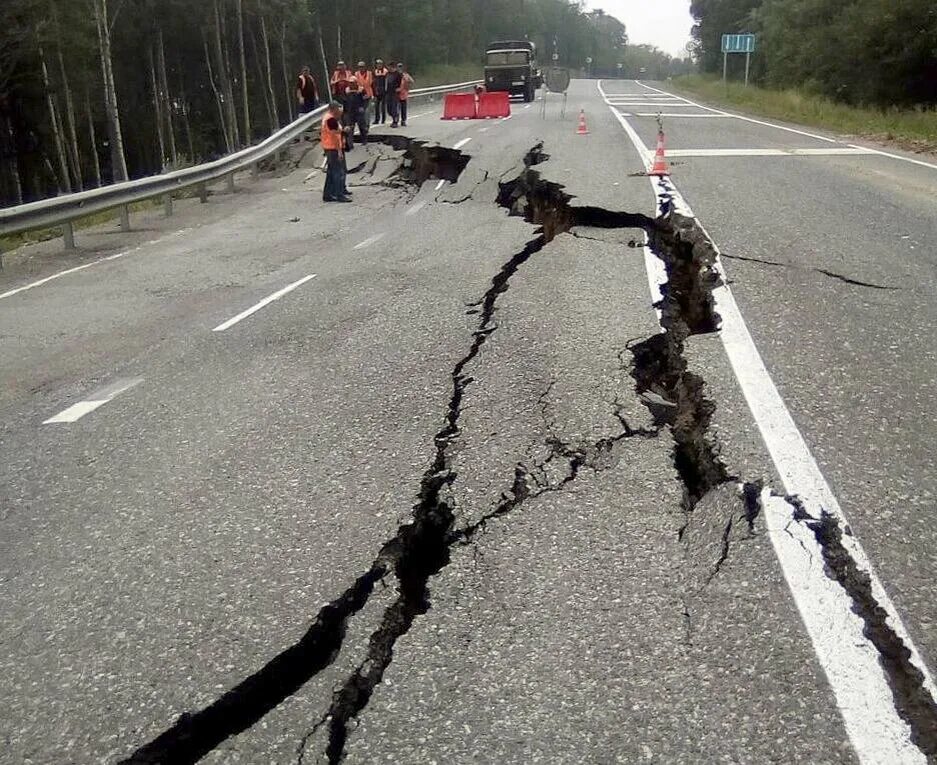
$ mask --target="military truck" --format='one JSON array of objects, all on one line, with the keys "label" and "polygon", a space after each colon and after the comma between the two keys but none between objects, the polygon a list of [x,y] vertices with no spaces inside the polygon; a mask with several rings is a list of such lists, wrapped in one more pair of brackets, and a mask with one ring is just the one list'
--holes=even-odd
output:
[{"label": "military truck", "polygon": [[491,91],[505,91],[513,95],[521,95],[527,103],[534,100],[536,91],[543,85],[543,77],[536,61],[536,46],[530,41],[509,40],[492,42],[487,46],[484,73],[486,90]]}]

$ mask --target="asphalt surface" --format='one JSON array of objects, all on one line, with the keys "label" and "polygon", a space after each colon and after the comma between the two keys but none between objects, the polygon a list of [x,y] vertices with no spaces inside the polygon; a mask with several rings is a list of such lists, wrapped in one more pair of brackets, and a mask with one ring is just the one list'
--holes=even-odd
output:
[{"label": "asphalt surface", "polygon": [[[514,104],[511,120],[440,121],[437,106],[414,107],[410,127],[393,133],[462,151],[470,160],[456,182],[394,183],[402,152],[374,143],[350,153],[355,204],[324,205],[315,150],[296,149],[297,165],[241,183],[236,193],[178,202],[173,218],[142,212],[129,235],[106,229],[79,233],[80,252],[64,256],[54,241],[5,255],[0,280],[0,742],[0,763],[118,762],[163,735],[197,732],[208,762],[657,762],[865,762],[810,641],[761,512],[754,514],[740,484],[778,486],[780,481],[716,333],[689,337],[683,354],[713,407],[706,437],[731,477],[687,508],[686,476],[675,462],[674,424],[663,424],[636,387],[633,348],[662,331],[648,289],[641,228],[615,214],[655,215],[641,158],[593,81],[573,81],[568,103]],[[730,286],[768,370],[925,661],[937,665],[935,498],[935,260],[937,170],[874,154],[786,154],[795,150],[853,146],[728,117],[664,117],[675,181],[721,251]],[[497,202],[503,186],[518,181],[557,184],[584,220],[553,238]],[[329,648],[303,638],[338,611],[347,616]],[[642,85],[604,82],[609,100],[635,101]],[[73,422],[44,423],[82,401],[104,401]],[[653,149],[657,119],[628,116],[638,136]],[[374,587],[351,609],[349,592],[375,569]],[[448,514],[445,536],[422,535],[426,521]],[[225,699],[235,704],[210,722],[198,713]],[[5,293],[86,263],[90,266],[14,294]],[[282,656],[274,691],[255,691]],[[225,323],[290,286],[282,295],[220,332]],[[403,567],[379,568],[402,548]],[[405,530],[415,517],[423,522],[413,543]],[[178,751],[148,761],[192,761]],[[581,108],[590,133],[575,134]],[[630,116],[656,108],[621,105]]]}]

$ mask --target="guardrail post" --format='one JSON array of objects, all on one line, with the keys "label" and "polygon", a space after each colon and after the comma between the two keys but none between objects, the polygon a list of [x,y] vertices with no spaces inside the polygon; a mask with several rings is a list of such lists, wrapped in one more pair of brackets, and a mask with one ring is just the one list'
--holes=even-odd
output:
[{"label": "guardrail post", "polygon": [[167,193],[164,198],[164,212],[166,217],[171,217],[173,213],[173,198],[171,193]]},{"label": "guardrail post", "polygon": [[74,229],[72,221],[68,221],[63,224],[62,228],[64,247],[67,250],[74,250],[75,248]]},{"label": "guardrail post", "polygon": [[124,231],[130,231],[130,216],[129,205],[122,205],[120,208],[120,228]]},{"label": "guardrail post", "polygon": [[251,176],[255,178],[260,174],[259,163],[254,162],[251,166]]},{"label": "guardrail post", "polygon": [[197,189],[199,197],[201,203],[207,203],[208,199],[208,192],[207,183],[203,182],[198,185]]},{"label": "guardrail post", "polygon": [[227,188],[230,194],[235,192],[235,175],[236,174],[232,173],[227,176]]}]

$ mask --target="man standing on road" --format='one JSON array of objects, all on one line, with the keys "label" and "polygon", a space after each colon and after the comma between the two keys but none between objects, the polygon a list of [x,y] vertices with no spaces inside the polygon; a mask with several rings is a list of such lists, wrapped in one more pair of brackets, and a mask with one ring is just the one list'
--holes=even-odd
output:
[{"label": "man standing on road", "polygon": [[323,197],[323,202],[341,202],[346,203],[352,201],[346,192],[346,173],[344,153],[344,134],[345,130],[342,125],[342,104],[334,100],[329,106],[329,110],[322,122],[320,134],[321,144],[326,156],[327,166]]},{"label": "man standing on road", "polygon": [[387,112],[386,105],[386,82],[388,71],[384,65],[382,59],[376,59],[373,74],[374,106],[374,125],[386,123]]},{"label": "man standing on road", "polygon": [[311,112],[318,106],[318,93],[316,84],[308,66],[304,66],[299,76],[297,82],[296,95],[299,107],[299,114],[305,114]]},{"label": "man standing on road", "polygon": [[361,140],[365,142],[369,129],[369,123],[367,109],[367,100],[364,94],[359,88],[357,80],[349,83],[345,96],[345,102],[344,123],[348,130],[347,135],[347,150],[354,149],[354,130],[357,125]]},{"label": "man standing on road", "polygon": [[[369,124],[369,120],[368,109],[374,95],[373,80],[373,76],[371,72],[364,61],[359,61],[357,70],[354,74],[363,102],[363,111],[366,122]],[[362,134],[366,134],[365,130]]]},{"label": "man standing on road", "polygon": [[400,125],[405,128],[407,124],[407,116],[409,91],[414,81],[407,71],[404,64],[401,62],[397,64],[397,70],[400,77],[400,83],[397,89],[397,97],[399,101],[399,105]]},{"label": "man standing on road", "polygon": [[397,127],[399,118],[399,101],[398,90],[401,80],[400,74],[397,70],[396,66],[392,63],[389,71],[386,77],[386,85],[385,98],[387,111],[392,121],[391,127]]},{"label": "man standing on road", "polygon": [[344,105],[345,94],[350,82],[355,80],[353,74],[346,66],[345,61],[339,61],[331,77],[331,90],[333,99]]}]

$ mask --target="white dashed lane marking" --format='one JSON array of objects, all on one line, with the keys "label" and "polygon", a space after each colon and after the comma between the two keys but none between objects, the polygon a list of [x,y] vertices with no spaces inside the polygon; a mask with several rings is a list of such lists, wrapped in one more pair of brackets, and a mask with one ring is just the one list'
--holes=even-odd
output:
[{"label": "white dashed lane marking", "polygon": [[316,274],[311,274],[287,286],[258,302],[258,303],[221,324],[213,329],[214,332],[223,332],[260,310],[267,305],[282,297],[307,282],[316,277]]},{"label": "white dashed lane marking", "polygon": [[123,378],[95,391],[85,399],[67,408],[58,414],[44,421],[43,424],[71,424],[112,400],[122,393],[136,386],[142,382],[142,378]]},{"label": "white dashed lane marking", "polygon": [[366,248],[374,244],[381,239],[387,234],[383,233],[379,233],[368,238],[353,247],[354,250],[358,250]]}]

